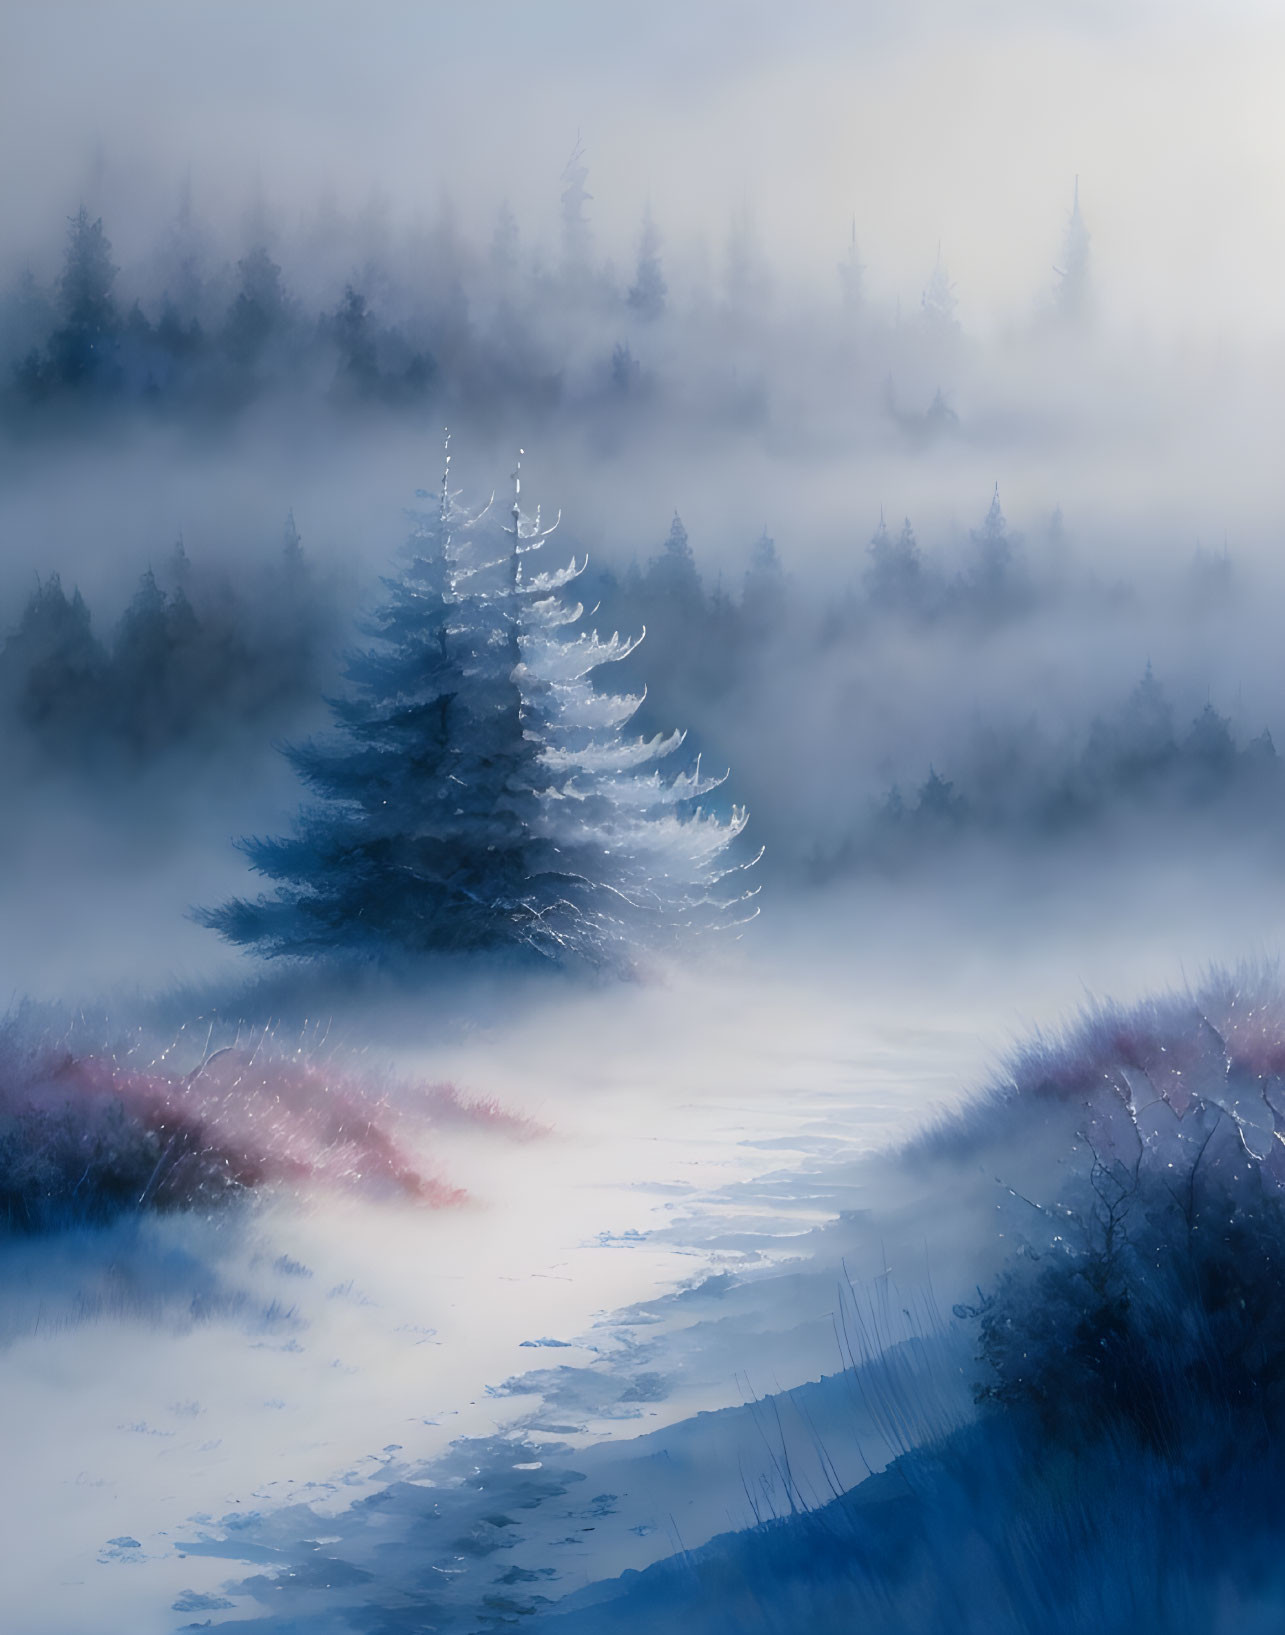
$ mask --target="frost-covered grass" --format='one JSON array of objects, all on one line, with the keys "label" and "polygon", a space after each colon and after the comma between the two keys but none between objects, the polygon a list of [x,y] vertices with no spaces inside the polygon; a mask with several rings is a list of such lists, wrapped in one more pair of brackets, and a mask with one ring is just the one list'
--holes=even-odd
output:
[{"label": "frost-covered grass", "polygon": [[[1243,973],[1131,1008],[1098,1005],[1063,1035],[1022,1046],[988,1096],[910,1147],[907,1163],[976,1166],[1009,1256],[1001,1272],[953,1313],[974,1342],[976,1422],[927,1436],[882,1472],[817,1508],[791,1494],[789,1511],[548,1613],[557,1628],[645,1635],[678,1626],[702,1635],[797,1631],[1039,1633],[1276,1630],[1285,1616],[1285,1499],[1285,996],[1269,975]],[[904,1382],[889,1391],[888,1411],[905,1420]],[[882,1388],[866,1362],[866,1389]]]},{"label": "frost-covered grass", "polygon": [[105,1224],[121,1216],[155,1211],[212,1210],[270,1184],[323,1185],[388,1193],[436,1207],[460,1201],[463,1193],[430,1173],[426,1155],[434,1126],[481,1124],[529,1135],[531,1125],[506,1113],[494,1098],[468,1098],[450,1084],[390,1087],[376,1072],[343,1064],[332,1054],[289,1047],[265,1029],[192,1057],[182,1044],[152,1049],[136,1035],[125,1044],[86,1043],[86,1026],[60,1032],[34,1012],[19,1013],[0,1025],[0,1232],[28,1234]]}]

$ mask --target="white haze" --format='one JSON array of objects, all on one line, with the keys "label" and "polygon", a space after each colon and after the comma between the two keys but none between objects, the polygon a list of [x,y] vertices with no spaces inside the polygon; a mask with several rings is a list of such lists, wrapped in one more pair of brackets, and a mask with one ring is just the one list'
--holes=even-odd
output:
[{"label": "white haze", "polygon": [[296,219],[339,208],[404,222],[426,218],[448,194],[463,224],[486,233],[504,197],[529,235],[552,240],[559,173],[579,135],[587,148],[599,249],[626,264],[647,202],[680,255],[719,261],[732,217],[745,211],[785,277],[826,286],[854,218],[877,294],[914,306],[940,244],[970,323],[991,325],[1048,280],[1074,175],[1091,205],[1095,250],[1114,313],[1171,336],[1279,333],[1278,271],[1285,257],[1285,201],[1274,174],[1285,133],[1278,92],[1285,38],[1279,10],[1258,0],[1208,4],[867,4],[661,3],[635,15],[577,0],[482,0],[466,7],[381,3],[167,5],[160,0],[44,4],[13,0],[0,19],[0,55],[6,78],[0,125],[0,196],[10,257],[48,243],[48,222],[85,196],[116,219],[122,249],[138,248],[151,225],[144,199],[185,182],[228,224],[240,223],[253,198]]},{"label": "white haze", "polygon": [[[142,276],[187,184],[222,258],[235,259],[268,224],[287,278],[320,311],[367,252],[384,247],[403,274],[445,215],[481,255],[507,198],[530,250],[556,264],[559,175],[579,136],[586,148],[595,254],[629,277],[644,208],[656,216],[682,331],[655,363],[695,377],[723,343],[701,300],[721,300],[729,231],[751,228],[774,284],[758,361],[781,389],[766,422],[746,428],[694,410],[606,437],[598,420],[455,428],[455,471],[481,497],[506,479],[520,434],[530,495],[564,514],[565,545],[621,571],[659,551],[677,508],[704,574],[738,591],[753,540],[773,535],[796,602],[789,646],[708,710],[703,748],[768,838],[762,918],[720,955],[648,967],[622,986],[474,973],[390,1000],[251,985],[259,969],[186,916],[252,885],[232,839],[288,826],[300,792],[272,744],[288,727],[188,752],[106,799],[71,776],[20,785],[0,768],[0,994],[145,1020],[160,1038],[215,996],[291,1027],[325,1016],[338,1039],[401,1071],[454,1080],[550,1127],[530,1145],[457,1133],[436,1157],[472,1201],[442,1214],[286,1193],[194,1250],[253,1300],[280,1297],[279,1255],[309,1262],[298,1355],[241,1320],[69,1319],[87,1270],[42,1245],[7,1248],[23,1331],[0,1353],[13,1575],[7,1612],[34,1635],[169,1631],[174,1593],[218,1587],[227,1564],[175,1556],[191,1515],[270,1505],[312,1480],[332,1506],[377,1484],[388,1444],[427,1459],[459,1428],[483,1433],[512,1416],[485,1388],[548,1359],[522,1340],[583,1338],[600,1316],[722,1264],[681,1223],[727,1183],[890,1142],[979,1087],[1014,1038],[1063,1020],[1089,995],[1134,996],[1195,980],[1209,963],[1278,955],[1285,925],[1281,836],[1269,824],[1249,844],[1157,817],[1139,845],[1106,833],[1014,859],[995,846],[904,878],[807,887],[800,866],[896,782],[946,770],[975,723],[1040,726],[1075,742],[1154,665],[1182,727],[1211,700],[1245,740],[1270,726],[1285,749],[1279,422],[1285,252],[1285,19],[1265,0],[1169,3],[651,4],[190,3],[9,0],[0,10],[0,274],[55,274],[67,216],[83,201],[105,217],[125,283]],[[364,425],[269,399],[215,434],[176,425],[0,447],[0,638],[39,574],[79,584],[105,632],[180,532],[192,557],[241,574],[276,550],[287,510],[350,612],[388,570],[417,487],[437,484],[442,430],[435,409]],[[1061,585],[1034,614],[991,630],[882,628],[821,651],[809,632],[859,585],[881,510],[955,572],[996,486],[1032,563],[1045,572],[1055,507],[1066,526]],[[877,411],[881,376],[853,388],[827,347],[853,218],[880,335],[913,318],[939,249],[958,290],[963,337],[948,372],[961,435],[924,449],[893,436]],[[1096,323],[1080,335],[1029,343],[1049,295],[1076,176],[1092,239]],[[1233,569],[1225,598],[1202,598],[1192,556],[1227,544]],[[139,1538],[147,1569],[97,1556],[116,1534]],[[782,1341],[786,1387],[821,1366]],[[911,382],[921,409],[940,382],[930,357]],[[37,1321],[43,1278],[59,1324]]]}]

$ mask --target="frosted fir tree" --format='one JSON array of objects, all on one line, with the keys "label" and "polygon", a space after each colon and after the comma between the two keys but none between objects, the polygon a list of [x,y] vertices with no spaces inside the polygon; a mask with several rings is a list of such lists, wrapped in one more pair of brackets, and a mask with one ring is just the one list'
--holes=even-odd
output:
[{"label": "frosted fir tree", "polygon": [[568,637],[562,632],[583,620],[584,608],[564,602],[557,592],[584,569],[584,563],[545,574],[527,572],[520,557],[542,546],[552,529],[541,530],[539,516],[524,518],[515,502],[513,517],[519,571],[515,580],[521,661],[515,674],[523,696],[523,717],[543,775],[538,828],[571,878],[581,886],[584,909],[574,929],[577,949],[603,961],[617,951],[691,932],[723,929],[753,917],[755,889],[739,883],[758,859],[729,864],[726,850],[747,825],[746,809],[734,806],[725,820],[698,805],[724,778],[704,775],[698,758],[693,769],[667,777],[661,767],[685,741],[682,731],[628,739],[624,731],[643,702],[643,695],[614,695],[599,691],[590,679],[597,669],[627,657],[643,639],[601,638],[595,630]]},{"label": "frosted fir tree", "polygon": [[567,635],[584,613],[559,595],[586,564],[536,572],[532,560],[552,531],[520,509],[520,465],[509,527],[499,528],[489,507],[467,513],[449,488],[449,457],[436,510],[416,516],[401,575],[385,581],[388,597],[373,622],[374,644],[349,662],[347,695],[334,702],[336,731],[288,753],[315,797],[287,839],[250,839],[241,845],[256,870],[278,883],[274,895],[203,911],[197,917],[235,942],[270,956],[354,955],[384,962],[444,951],[520,949],[558,960],[626,961],[632,948],[687,928],[713,928],[746,917],[750,894],[728,888],[724,854],[747,820],[739,808],[723,821],[694,806],[718,781],[695,771],[666,779],[655,764],[678,749],[683,735],[628,741],[623,731],[642,699],[599,694],[589,678],[599,666],[627,656],[637,643],[591,632]]}]

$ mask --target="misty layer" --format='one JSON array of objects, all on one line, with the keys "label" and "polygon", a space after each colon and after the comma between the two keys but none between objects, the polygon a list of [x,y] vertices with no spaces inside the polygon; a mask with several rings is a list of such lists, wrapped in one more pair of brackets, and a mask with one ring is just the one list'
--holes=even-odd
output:
[{"label": "misty layer", "polygon": [[[773,540],[756,543],[737,595],[722,579],[708,587],[678,517],[660,554],[620,575],[599,571],[596,588],[613,616],[641,618],[648,630],[647,649],[622,666],[636,685],[655,666],[641,718],[656,727],[681,708],[698,744],[733,760],[735,788],[749,803],[769,871],[823,882],[847,873],[911,870],[964,853],[964,843],[988,843],[998,864],[1032,852],[1055,855],[1107,835],[1124,850],[1160,844],[1192,849],[1208,842],[1212,827],[1259,841],[1270,856],[1285,790],[1270,727],[1273,687],[1249,708],[1238,695],[1235,721],[1209,700],[1185,722],[1175,698],[1208,697],[1209,644],[1243,617],[1248,587],[1236,584],[1229,557],[1198,554],[1175,582],[1153,574],[1136,585],[1104,582],[1078,565],[1057,519],[1046,538],[1027,541],[1009,528],[996,494],[981,523],[960,543],[926,550],[908,522],[895,535],[881,521],[868,545],[855,549],[852,580],[823,604],[817,586],[786,573]],[[1173,649],[1159,675],[1147,656],[1157,639]],[[1157,636],[1166,619],[1191,640]]]},{"label": "misty layer", "polygon": [[[581,682],[610,713],[605,679],[636,706],[635,725],[660,748],[683,722],[689,746],[734,774],[711,798],[723,815],[744,800],[770,872],[801,879],[920,867],[978,840],[1007,855],[1053,851],[1107,834],[1119,846],[1199,845],[1213,823],[1270,848],[1285,793],[1272,735],[1273,675],[1258,679],[1256,701],[1208,696],[1217,646],[1246,620],[1265,587],[1223,555],[1197,555],[1177,578],[1152,572],[1133,585],[1104,582],[1080,565],[1060,526],[1030,541],[1010,529],[996,495],[980,524],[960,542],[922,547],[909,524],[855,542],[847,582],[791,574],[766,534],[752,546],[740,584],[706,575],[677,515],[663,543],[620,569],[578,558],[576,590],[601,625],[647,636],[612,648],[610,664]],[[283,546],[262,563],[224,574],[177,546],[157,573],[149,569],[117,625],[102,637],[85,602],[52,572],[13,616],[0,653],[0,720],[7,716],[14,788],[54,771],[116,797],[91,807],[95,824],[133,823],[132,787],[154,773],[147,806],[205,784],[252,791],[262,785],[274,734],[315,718],[350,611],[340,606],[339,578],[313,573],[291,523]],[[1250,676],[1274,661],[1243,643]],[[807,553],[807,534],[784,543],[788,561]],[[360,651],[351,657],[349,679],[368,684]],[[373,611],[364,635],[390,615]]]},{"label": "misty layer", "polygon": [[[786,422],[806,396],[811,434],[827,436],[816,408],[881,429],[888,439],[919,449],[959,435],[962,421],[949,399],[965,365],[955,290],[939,253],[912,315],[870,304],[855,234],[830,275],[835,297],[821,312],[781,296],[771,260],[746,219],[733,223],[722,267],[671,290],[661,232],[649,212],[640,226],[632,268],[621,274],[595,252],[586,165],[577,151],[562,177],[560,252],[554,259],[522,241],[514,216],[502,208],[490,244],[469,242],[448,212],[425,233],[400,238],[332,212],[319,231],[299,236],[259,211],[249,247],[227,256],[185,199],[148,254],[122,276],[106,228],[83,204],[70,218],[60,271],[42,280],[27,267],[0,305],[0,355],[7,377],[0,399],[0,421],[18,434],[84,432],[123,415],[186,422],[201,432],[236,418],[260,400],[286,397],[319,403],[340,414],[422,415],[429,404],[461,424],[514,426],[558,416],[610,440],[671,419],[741,432]],[[1024,345],[1036,356],[1089,326],[1093,305],[1089,241],[1076,197],[1059,267],[1049,289],[1031,293],[1038,316],[1024,320]]]},{"label": "misty layer", "polygon": [[314,582],[291,518],[280,553],[236,579],[191,561],[180,540],[158,575],[149,566],[124,613],[104,640],[79,589],[68,595],[56,569],[37,585],[0,646],[0,707],[18,756],[32,775],[55,770],[114,783],[174,754],[188,754],[269,735],[274,725],[312,703],[325,670],[336,619],[332,593]]},{"label": "misty layer", "polygon": [[[395,1628],[425,1617],[442,1630],[515,1617],[589,1635],[694,1629],[701,1632],[981,1631],[1210,1631],[1229,1603],[1251,1629],[1274,1627],[1285,1599],[1279,1556],[1285,1384],[1285,999],[1274,979],[1245,973],[1131,1008],[1100,1005],[1059,1038],[1034,1038],[976,1102],[899,1150],[867,1161],[892,1172],[891,1192],[861,1171],[863,1208],[802,1239],[788,1267],[719,1275],[633,1311],[618,1361],[539,1369],[491,1393],[546,1398],[547,1412],[486,1443],[466,1441],[429,1468],[402,1467],[378,1494],[325,1521],[306,1505],[229,1518],[193,1549],[237,1561],[249,1541],[269,1572],[226,1588],[243,1616],[258,1602],[265,1631],[292,1617],[318,1630]],[[699,1344],[754,1362],[752,1345],[809,1310],[800,1290],[811,1276],[826,1279],[843,1369],[773,1398],[649,1430],[635,1442],[574,1447],[555,1438],[586,1417],[662,1400],[702,1364]],[[887,1229],[890,1259],[907,1273],[920,1232],[938,1245],[921,1291],[880,1276],[865,1290],[843,1272],[875,1240],[882,1265]],[[578,1592],[585,1565],[651,1533],[672,1548],[684,1547],[669,1560]],[[686,1530],[723,1524],[730,1510],[749,1525],[709,1541]],[[947,1317],[935,1298],[980,1283]],[[703,1508],[686,1503],[707,1481],[719,1499]],[[751,1310],[762,1328],[737,1329]]]},{"label": "misty layer", "polygon": [[1160,820],[1175,840],[1175,826],[1204,818],[1227,832],[1270,837],[1285,806],[1285,772],[1268,728],[1246,743],[1238,743],[1231,721],[1208,703],[1184,731],[1177,728],[1171,704],[1150,667],[1125,701],[1090,722],[1084,737],[1064,743],[1048,742],[1033,721],[1007,730],[978,726],[958,751],[949,779],[931,767],[923,784],[906,795],[894,785],[870,821],[836,853],[812,865],[818,879],[861,868],[904,869],[935,855],[948,855],[970,838],[1029,850],[1107,829],[1117,841],[1139,845],[1144,831]]}]

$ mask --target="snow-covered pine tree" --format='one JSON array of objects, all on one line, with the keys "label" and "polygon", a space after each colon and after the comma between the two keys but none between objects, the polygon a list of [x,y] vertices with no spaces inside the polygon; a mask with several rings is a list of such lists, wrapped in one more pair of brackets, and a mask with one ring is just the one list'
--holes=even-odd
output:
[{"label": "snow-covered pine tree", "polygon": [[747,820],[739,808],[722,821],[692,806],[718,782],[698,770],[666,780],[653,763],[677,749],[683,735],[627,742],[622,733],[642,699],[599,694],[588,678],[598,666],[625,657],[637,643],[589,632],[565,634],[584,614],[558,594],[585,566],[575,562],[550,572],[533,571],[530,559],[553,531],[520,510],[520,465],[510,526],[500,531],[489,507],[469,514],[449,487],[449,454],[438,507],[417,517],[401,576],[386,580],[387,599],[374,620],[375,645],[350,660],[348,694],[333,703],[338,730],[288,753],[317,800],[301,813],[293,837],[247,840],[242,847],[257,871],[278,882],[274,895],[199,912],[202,922],[267,955],[357,955],[383,961],[442,951],[525,948],[549,957],[608,963],[661,934],[733,921],[750,894],[726,890],[724,853]]},{"label": "snow-covered pine tree", "polygon": [[568,637],[562,632],[583,620],[584,607],[564,602],[558,592],[584,569],[584,562],[548,574],[530,573],[521,558],[542,545],[552,531],[523,515],[515,498],[513,535],[519,555],[515,580],[521,660],[516,672],[527,736],[536,746],[542,777],[538,829],[552,846],[560,868],[581,890],[573,939],[576,950],[603,962],[624,951],[688,932],[720,929],[753,916],[756,890],[730,884],[758,860],[728,864],[726,850],[747,824],[746,810],[734,806],[725,820],[697,804],[726,778],[705,776],[698,758],[692,770],[666,777],[659,765],[681,747],[684,732],[628,739],[624,731],[643,702],[642,695],[611,695],[593,686],[593,671],[629,656],[643,638],[602,640],[595,630]]}]

